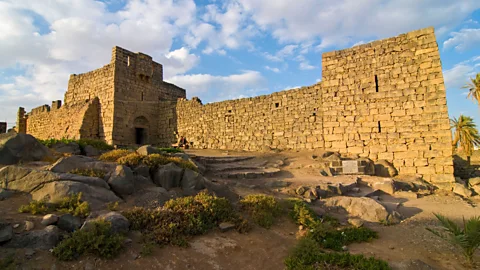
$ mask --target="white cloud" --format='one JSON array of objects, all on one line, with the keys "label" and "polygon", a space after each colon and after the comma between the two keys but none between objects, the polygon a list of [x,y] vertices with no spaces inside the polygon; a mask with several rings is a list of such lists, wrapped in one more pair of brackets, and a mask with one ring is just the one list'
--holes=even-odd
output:
[{"label": "white cloud", "polygon": [[224,55],[226,51],[222,48],[237,49],[244,46],[252,48],[252,45],[249,39],[257,34],[257,29],[252,25],[247,22],[243,7],[235,1],[230,1],[220,7],[213,4],[207,5],[205,8],[206,11],[196,23],[191,25],[189,32],[185,35],[184,40],[191,47],[196,48],[200,43],[205,42],[206,46],[202,52],[206,54],[210,54],[214,52]]},{"label": "white cloud", "polygon": [[447,40],[443,44],[445,49],[453,47],[458,51],[464,51],[470,48],[474,47],[478,47],[480,44],[480,27],[475,29],[462,29],[458,32],[453,32],[449,35],[453,36]]},{"label": "white cloud", "polygon": [[273,55],[267,52],[264,52],[263,55],[265,58],[271,61],[277,62],[281,62],[285,60],[285,58],[286,58],[293,55],[295,51],[298,47],[298,45],[292,44],[284,46],[282,49],[279,50]]},{"label": "white cloud", "polygon": [[[157,61],[165,65],[165,78],[186,72],[198,63],[199,58],[184,47],[170,52],[174,38],[181,36],[196,19],[196,7],[193,0],[172,1],[168,0],[131,0],[120,11],[110,12],[103,2],[91,0],[54,1],[47,2],[34,0],[7,0],[0,2],[0,59],[0,68],[13,68],[25,71],[22,75],[17,75],[11,80],[3,82],[0,92],[1,107],[0,118],[14,119],[17,107],[24,106],[28,111],[34,106],[38,106],[56,99],[62,99],[67,86],[69,74],[86,72],[100,67],[110,62],[111,48],[117,45],[133,51],[147,53]],[[33,15],[42,17],[46,25],[40,30]]]},{"label": "white cloud", "polygon": [[301,62],[299,65],[299,69],[302,70],[311,70],[316,68],[316,67],[311,65],[307,62]]},{"label": "white cloud", "polygon": [[480,56],[476,56],[466,61],[461,62],[455,65],[450,69],[444,71],[444,78],[447,90],[450,89],[460,89],[466,84],[470,81],[470,78],[475,76],[480,70],[480,66],[478,65],[480,61]]},{"label": "white cloud", "polygon": [[207,99],[214,101],[219,101],[225,99],[231,99],[252,90],[259,91],[263,89],[266,82],[262,75],[259,72],[246,70],[239,74],[235,74],[226,76],[216,76],[208,74],[179,75],[168,79],[168,81],[188,90],[187,94],[190,97],[200,95],[209,97]]},{"label": "white cloud", "polygon": [[279,73],[280,71],[280,69],[278,68],[267,66],[265,66],[265,69],[268,70],[273,71],[271,72]]},{"label": "white cloud", "polygon": [[314,40],[320,38],[322,46],[317,49],[323,49],[335,44],[374,37],[382,38],[429,26],[441,27],[446,26],[450,28],[457,25],[476,9],[480,7],[480,2],[476,0],[448,1],[427,0],[423,1],[371,0],[347,0],[341,1],[319,0],[297,0],[293,6],[290,0],[238,0],[258,26],[265,31],[271,31],[273,37],[282,42],[298,42]]}]

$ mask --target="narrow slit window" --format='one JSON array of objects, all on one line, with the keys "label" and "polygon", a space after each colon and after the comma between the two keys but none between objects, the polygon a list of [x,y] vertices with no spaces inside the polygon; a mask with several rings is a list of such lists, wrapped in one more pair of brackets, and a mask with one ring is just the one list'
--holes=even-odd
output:
[{"label": "narrow slit window", "polygon": [[144,101],[144,94],[145,93],[141,92],[141,101]]},{"label": "narrow slit window", "polygon": [[375,77],[375,84],[376,92],[379,92],[378,80],[378,76],[376,74]]},{"label": "narrow slit window", "polygon": [[381,124],[379,120],[378,123],[378,132],[381,133]]}]

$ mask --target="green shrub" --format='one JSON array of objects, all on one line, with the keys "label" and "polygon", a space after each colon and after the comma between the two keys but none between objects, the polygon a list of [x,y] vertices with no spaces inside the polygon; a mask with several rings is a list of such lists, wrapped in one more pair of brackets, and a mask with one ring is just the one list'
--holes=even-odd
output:
[{"label": "green shrub", "polygon": [[23,213],[40,214],[45,214],[49,212],[58,211],[71,214],[75,216],[85,217],[90,214],[90,207],[87,201],[83,202],[81,201],[82,193],[72,194],[70,196],[62,198],[56,202],[47,204],[45,201],[37,201],[33,200],[27,205],[23,205],[19,207],[19,212]]},{"label": "green shrub", "polygon": [[157,148],[161,151],[168,153],[183,153],[183,150],[182,150],[178,148]]},{"label": "green shrub", "polygon": [[111,162],[115,162],[120,158],[130,154],[134,152],[135,151],[124,149],[116,149],[102,154],[99,158],[99,160],[104,161]]},{"label": "green shrub", "polygon": [[105,176],[105,172],[101,170],[95,169],[75,169],[71,171],[68,173],[74,174],[91,177],[95,177],[102,178],[102,180]]},{"label": "green shrub", "polygon": [[102,150],[112,150],[115,148],[111,145],[110,145],[103,141],[94,139],[80,139],[78,142],[78,144],[83,148],[81,149],[85,148],[85,146],[89,145],[97,149]]},{"label": "green shrub", "polygon": [[296,224],[304,226],[306,228],[312,228],[316,226],[321,223],[327,224],[332,227],[340,226],[338,220],[332,217],[327,215],[323,215],[323,217],[319,217],[306,203],[298,199],[289,199],[285,201],[287,202],[287,206],[290,210],[289,215]]},{"label": "green shrub", "polygon": [[92,222],[92,226],[87,229],[77,230],[69,237],[61,241],[53,250],[53,255],[59,259],[65,261],[72,260],[82,255],[87,253],[102,257],[103,258],[113,258],[120,253],[124,239],[123,235],[116,234],[112,232],[110,223],[105,221],[96,221]]},{"label": "green shrub", "polygon": [[152,169],[155,169],[162,165],[167,165],[165,164],[173,163],[182,168],[186,169],[190,169],[194,171],[197,171],[197,167],[192,162],[181,159],[183,158],[176,157],[172,157],[159,154],[152,154],[145,157],[142,162],[144,164]]},{"label": "green shrub", "polygon": [[245,210],[252,218],[257,224],[265,228],[269,228],[274,222],[276,217],[280,215],[281,211],[278,201],[272,196],[260,194],[254,195],[249,195],[244,198],[240,201],[241,208]]},{"label": "green shrub", "polygon": [[199,195],[173,199],[167,202],[164,207],[155,209],[134,208],[123,212],[123,214],[130,222],[131,229],[142,231],[145,243],[155,243],[161,245],[169,244],[183,246],[187,245],[188,238],[195,235],[203,234],[214,227],[219,223],[225,221],[234,221],[238,220],[231,204],[224,198],[220,198],[204,193],[199,193]]},{"label": "green shrub", "polygon": [[110,145],[105,142],[100,140],[90,139],[82,139],[78,140],[72,139],[63,138],[61,139],[55,139],[37,140],[41,143],[46,146],[50,148],[54,146],[56,144],[61,143],[68,144],[73,142],[78,144],[80,147],[82,152],[85,153],[84,148],[88,145],[89,145],[100,150],[112,150],[113,146]]},{"label": "green shrub", "polygon": [[324,253],[317,242],[309,238],[302,238],[295,248],[292,251],[290,255],[285,260],[286,269],[293,270],[304,270],[327,269],[344,269],[367,270],[386,270],[390,268],[387,262],[370,257],[366,257],[362,255],[354,255],[347,253]]},{"label": "green shrub", "polygon": [[473,256],[475,252],[480,246],[480,217],[475,216],[467,220],[463,219],[463,226],[459,226],[453,221],[439,214],[434,214],[440,222],[444,230],[440,232],[432,229],[427,228],[429,231],[447,241],[451,244],[461,249],[469,265],[473,265]]},{"label": "green shrub", "polygon": [[129,154],[119,158],[116,162],[121,165],[123,165],[131,167],[135,167],[142,163],[144,156],[137,154],[139,153],[133,152]]},{"label": "green shrub", "polygon": [[17,269],[16,266],[14,254],[8,254],[5,258],[1,259],[0,260],[0,269],[5,270],[12,270]]},{"label": "green shrub", "polygon": [[81,200],[82,194],[81,192],[77,194],[72,194],[68,197],[65,197],[56,202],[55,201],[55,206],[56,210],[62,212],[69,213],[75,216],[83,217],[87,217],[90,213],[90,207],[87,201],[82,202]]},{"label": "green shrub", "polygon": [[343,247],[349,244],[354,243],[367,242],[372,240],[378,238],[378,233],[366,227],[356,228],[351,227],[339,230],[333,229],[330,225],[326,224],[317,224],[316,226],[311,228],[308,233],[306,237],[314,240],[322,246],[323,248],[330,249],[337,251],[341,251]]},{"label": "green shrub", "polygon": [[107,205],[107,209],[111,211],[116,211],[118,210],[119,202],[117,201],[115,202],[109,202]]},{"label": "green shrub", "polygon": [[20,206],[19,210],[17,210],[21,213],[30,213],[34,215],[39,214],[45,214],[53,210],[52,207],[47,204],[46,201],[36,201],[34,200],[29,203],[30,204]]}]

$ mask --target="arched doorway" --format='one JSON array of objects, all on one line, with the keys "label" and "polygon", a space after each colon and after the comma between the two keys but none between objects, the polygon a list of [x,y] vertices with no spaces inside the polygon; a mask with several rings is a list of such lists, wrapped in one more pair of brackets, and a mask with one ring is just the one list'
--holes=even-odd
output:
[{"label": "arched doorway", "polygon": [[143,116],[141,116],[134,119],[134,132],[135,144],[140,145],[147,144],[148,142],[148,135],[149,123],[147,119]]}]

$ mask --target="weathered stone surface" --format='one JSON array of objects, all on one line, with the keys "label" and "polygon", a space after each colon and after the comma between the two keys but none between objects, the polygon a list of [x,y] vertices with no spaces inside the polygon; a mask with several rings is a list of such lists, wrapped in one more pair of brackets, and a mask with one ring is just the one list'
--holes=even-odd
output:
[{"label": "weathered stone surface", "polygon": [[72,232],[78,229],[82,226],[82,222],[80,218],[72,215],[70,214],[65,214],[60,216],[57,222],[57,226],[61,229],[68,232]]},{"label": "weathered stone surface", "polygon": [[139,175],[148,178],[150,177],[150,168],[148,166],[144,165],[139,165],[133,170],[136,175]]},{"label": "weathered stone surface", "polygon": [[42,219],[41,224],[45,226],[53,225],[57,223],[59,218],[57,215],[53,214],[46,214]]},{"label": "weathered stone surface", "polygon": [[302,196],[310,189],[306,186],[301,186],[296,189],[296,194],[297,194],[301,196]]},{"label": "weathered stone surface", "polygon": [[81,149],[80,147],[77,143],[73,142],[68,143],[66,144],[61,142],[52,146],[52,149],[57,152],[62,153],[68,153],[74,155],[80,155],[81,153]]},{"label": "weathered stone surface", "polygon": [[474,192],[478,195],[480,195],[480,185],[476,185],[472,187],[473,191],[476,191]]},{"label": "weathered stone surface", "polygon": [[468,184],[471,186],[479,185],[480,183],[480,177],[474,177],[476,178],[471,178],[468,180]]},{"label": "weathered stone surface", "polygon": [[117,212],[111,211],[110,212],[106,211],[102,211],[98,212],[95,212],[90,214],[90,215],[85,222],[82,227],[82,229],[89,229],[89,226],[90,228],[92,222],[99,220],[103,220],[111,223],[111,226],[112,232],[117,233],[127,233],[129,230],[130,223],[129,222],[124,216]]},{"label": "weathered stone surface", "polygon": [[86,156],[90,157],[97,156],[101,155],[101,151],[94,147],[90,145],[86,145],[83,150],[84,150]]},{"label": "weathered stone surface", "polygon": [[0,244],[4,242],[9,241],[13,236],[13,229],[11,225],[7,223],[0,223]]},{"label": "weathered stone surface", "polygon": [[169,163],[169,164],[163,166],[159,166],[159,167],[155,173],[153,179],[154,183],[168,190],[172,188],[179,187],[181,186],[181,182],[183,175],[183,169],[177,166],[173,163]]},{"label": "weathered stone surface", "polygon": [[112,173],[115,170],[117,165],[115,163],[111,163],[99,161],[91,157],[84,156],[78,155],[74,155],[76,156],[64,157],[60,159],[52,165],[49,169],[53,172],[64,173],[68,173],[76,169],[93,169],[100,170],[108,174]]},{"label": "weathered stone surface", "polygon": [[56,246],[60,239],[60,231],[55,225],[51,225],[41,230],[36,230],[23,233],[19,235],[15,235],[11,240],[1,247],[12,248],[26,248],[37,249],[48,250]]},{"label": "weathered stone surface", "polygon": [[133,193],[134,191],[134,178],[133,173],[129,167],[122,165],[118,165],[116,168],[115,172],[113,172],[108,181],[109,184],[112,189],[116,194],[123,195],[129,195]]},{"label": "weathered stone surface", "polygon": [[150,145],[145,145],[140,147],[135,151],[139,154],[145,156],[152,154],[159,154],[161,151],[157,148]]},{"label": "weathered stone surface", "polygon": [[351,197],[339,196],[325,199],[326,206],[338,206],[344,208],[351,216],[358,217],[366,221],[374,222],[378,222],[387,220],[388,213],[384,206],[380,204],[376,201],[370,198],[362,197]]},{"label": "weathered stone surface", "polygon": [[398,173],[394,166],[391,163],[386,160],[379,160],[375,162],[375,174],[376,176],[385,177],[393,177],[397,175]]},{"label": "weathered stone surface", "polygon": [[33,222],[29,221],[25,221],[24,229],[25,231],[29,231],[33,230],[35,226]]},{"label": "weathered stone surface", "polygon": [[148,188],[135,195],[135,206],[155,209],[156,208],[163,206],[165,202],[171,199],[176,197],[176,193],[171,193],[162,187],[155,186],[155,187]]},{"label": "weathered stone surface", "polygon": [[184,193],[187,192],[194,193],[194,192],[205,188],[204,179],[204,177],[200,174],[194,171],[189,169],[185,169],[181,182],[181,186]]},{"label": "weathered stone surface", "polygon": [[234,224],[230,222],[223,222],[219,224],[219,229],[223,232],[225,232],[235,228],[235,224]]},{"label": "weathered stone surface", "polygon": [[[87,201],[95,209],[103,206],[103,204],[120,200],[110,189],[108,185],[103,179],[92,177],[88,177],[71,174],[60,174],[47,171],[42,171],[16,166],[8,166],[0,169],[0,179],[8,179],[8,185],[9,189],[24,192],[31,193],[34,200],[41,200],[45,199],[51,202],[74,193],[78,193],[82,192],[82,200]],[[6,183],[1,181],[0,187]]]},{"label": "weathered stone surface", "polygon": [[362,227],[364,225],[364,221],[362,219],[358,218],[349,218],[348,221],[348,223],[357,228]]},{"label": "weathered stone surface", "polygon": [[472,196],[472,191],[466,187],[465,186],[465,185],[458,183],[456,183],[453,190],[454,193],[463,197],[465,197],[467,198]]},{"label": "weathered stone surface", "polygon": [[48,148],[43,145],[39,142],[31,135],[12,132],[8,133],[2,134],[0,136],[0,164],[7,165],[15,164],[21,161],[24,162],[36,161],[40,161],[50,156],[51,154]]},{"label": "weathered stone surface", "polygon": [[4,200],[10,197],[13,193],[14,192],[1,188],[0,189],[0,201]]},{"label": "weathered stone surface", "polygon": [[372,184],[372,188],[375,190],[380,190],[388,194],[392,194],[391,195],[395,193],[395,187],[394,180],[390,179],[384,179],[381,181],[375,182]]}]

